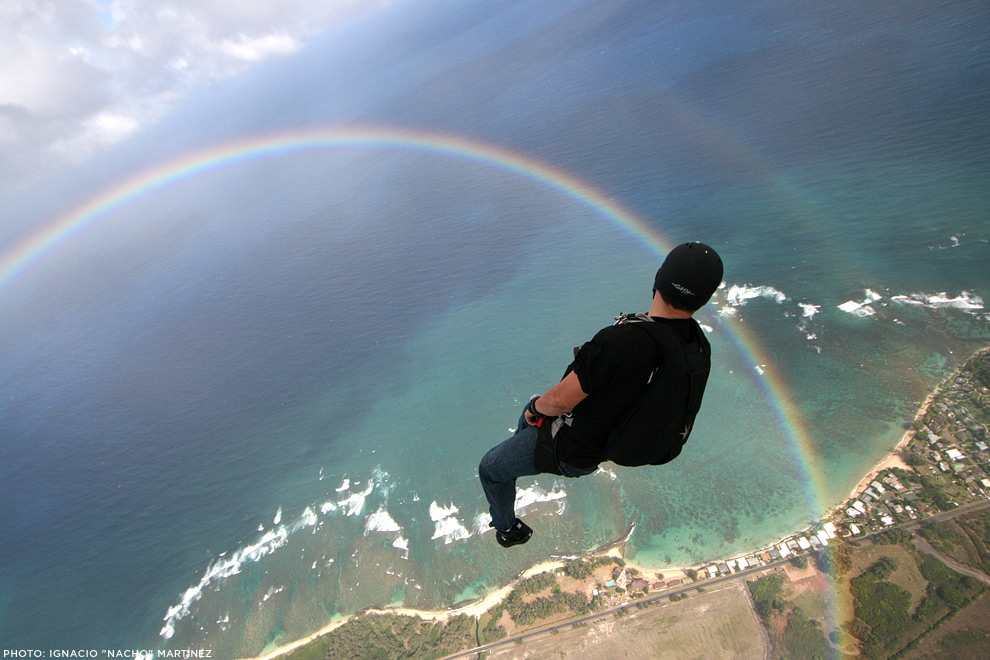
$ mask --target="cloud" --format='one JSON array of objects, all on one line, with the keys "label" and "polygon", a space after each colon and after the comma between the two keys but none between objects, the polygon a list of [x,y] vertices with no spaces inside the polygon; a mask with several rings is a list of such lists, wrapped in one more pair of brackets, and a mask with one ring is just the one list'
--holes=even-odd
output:
[{"label": "cloud", "polygon": [[0,180],[9,183],[31,172],[77,162],[159,120],[192,91],[237,74],[262,60],[298,52],[312,36],[368,7],[381,4],[380,0],[175,0],[5,0],[0,5]]}]

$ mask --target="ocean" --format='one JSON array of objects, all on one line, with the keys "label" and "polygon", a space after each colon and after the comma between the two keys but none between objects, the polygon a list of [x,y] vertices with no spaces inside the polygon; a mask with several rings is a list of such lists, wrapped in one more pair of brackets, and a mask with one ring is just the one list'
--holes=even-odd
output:
[{"label": "ocean", "polygon": [[[448,608],[483,596],[536,563],[591,551],[631,534],[625,549],[634,562],[663,571],[754,550],[803,528],[840,500],[897,443],[927,392],[990,336],[990,59],[987,9],[979,2],[820,3],[776,2],[421,2],[384,6],[326,33],[301,52],[200,94],[174,115],[74,175],[57,180],[22,225],[36,228],[0,247],[0,481],[0,645],[5,649],[209,649],[220,659],[258,655],[368,607]],[[558,380],[577,346],[620,313],[646,310],[653,276],[667,249],[687,239],[710,243],[725,261],[725,285],[698,318],[709,332],[714,365],[702,412],[684,453],[670,465],[636,470],[611,466],[578,481],[544,476],[520,481],[520,509],[536,535],[510,552],[495,545],[476,467],[486,450],[509,435],[524,402]]]}]

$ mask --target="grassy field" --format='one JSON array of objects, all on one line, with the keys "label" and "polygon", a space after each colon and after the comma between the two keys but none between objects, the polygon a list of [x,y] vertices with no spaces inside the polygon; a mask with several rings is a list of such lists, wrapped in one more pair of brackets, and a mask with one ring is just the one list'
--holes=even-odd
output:
[{"label": "grassy field", "polygon": [[694,592],[684,600],[677,602],[664,601],[644,608],[632,608],[627,614],[607,617],[587,625],[530,639],[520,645],[512,644],[492,652],[487,657],[493,660],[617,660],[631,658],[648,658],[655,660],[764,660],[766,653],[765,637],[751,605],[742,582],[734,581],[700,593]]},{"label": "grassy field", "polygon": [[918,648],[904,655],[903,660],[985,660],[990,654],[990,592],[988,592],[924,639]]}]

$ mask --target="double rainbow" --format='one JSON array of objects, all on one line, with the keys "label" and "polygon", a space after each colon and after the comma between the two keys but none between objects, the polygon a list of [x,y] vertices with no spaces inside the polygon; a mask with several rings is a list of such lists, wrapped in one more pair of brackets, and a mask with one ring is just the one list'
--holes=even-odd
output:
[{"label": "double rainbow", "polygon": [[[19,277],[78,235],[96,224],[110,212],[153,193],[208,172],[250,161],[276,157],[281,155],[344,149],[386,149],[416,151],[469,161],[515,175],[556,191],[591,210],[634,238],[659,261],[674,245],[654,228],[585,182],[545,163],[491,144],[448,135],[377,127],[338,127],[272,133],[233,141],[192,153],[141,172],[106,190],[57,217],[0,254],[0,296],[13,285]],[[753,374],[788,442],[793,458],[803,471],[808,509],[814,516],[825,509],[821,496],[825,491],[820,460],[805,424],[784,380],[774,369],[763,348],[743,325],[730,316],[712,316]]]}]

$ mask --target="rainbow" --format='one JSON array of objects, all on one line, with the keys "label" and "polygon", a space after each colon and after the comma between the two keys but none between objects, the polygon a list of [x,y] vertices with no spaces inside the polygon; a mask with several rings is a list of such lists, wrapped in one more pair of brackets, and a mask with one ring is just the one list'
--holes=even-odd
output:
[{"label": "rainbow", "polygon": [[[59,216],[0,255],[0,295],[29,270],[70,240],[97,224],[111,212],[139,199],[205,173],[245,162],[303,152],[336,149],[404,149],[462,159],[510,173],[557,191],[591,210],[634,238],[660,260],[674,246],[653,227],[599,191],[574,176],[539,161],[487,143],[441,134],[375,127],[345,127],[279,132],[233,141],[195,152],[138,173]],[[781,427],[786,433],[798,463],[806,468],[808,506],[811,511],[822,510],[818,494],[826,492],[820,479],[821,465],[809,433],[782,377],[768,366],[772,363],[759,343],[743,325],[731,317],[715,316],[715,321],[723,330],[754,374]]]},{"label": "rainbow", "polygon": [[[0,255],[0,296],[23,275],[63,245],[98,223],[111,212],[139,199],[205,173],[241,163],[291,154],[339,149],[395,149],[416,151],[465,160],[513,174],[554,190],[596,213],[633,237],[659,260],[674,246],[654,228],[599,191],[574,176],[539,161],[495,145],[455,136],[383,127],[335,127],[273,133],[232,141],[192,153],[141,172],[87,200],[49,222]],[[772,368],[772,361],[746,327],[731,316],[712,314],[715,320],[753,374],[788,441],[793,458],[803,473],[808,510],[814,514],[825,510],[821,494],[826,493],[821,462],[809,432],[782,376]]]}]

